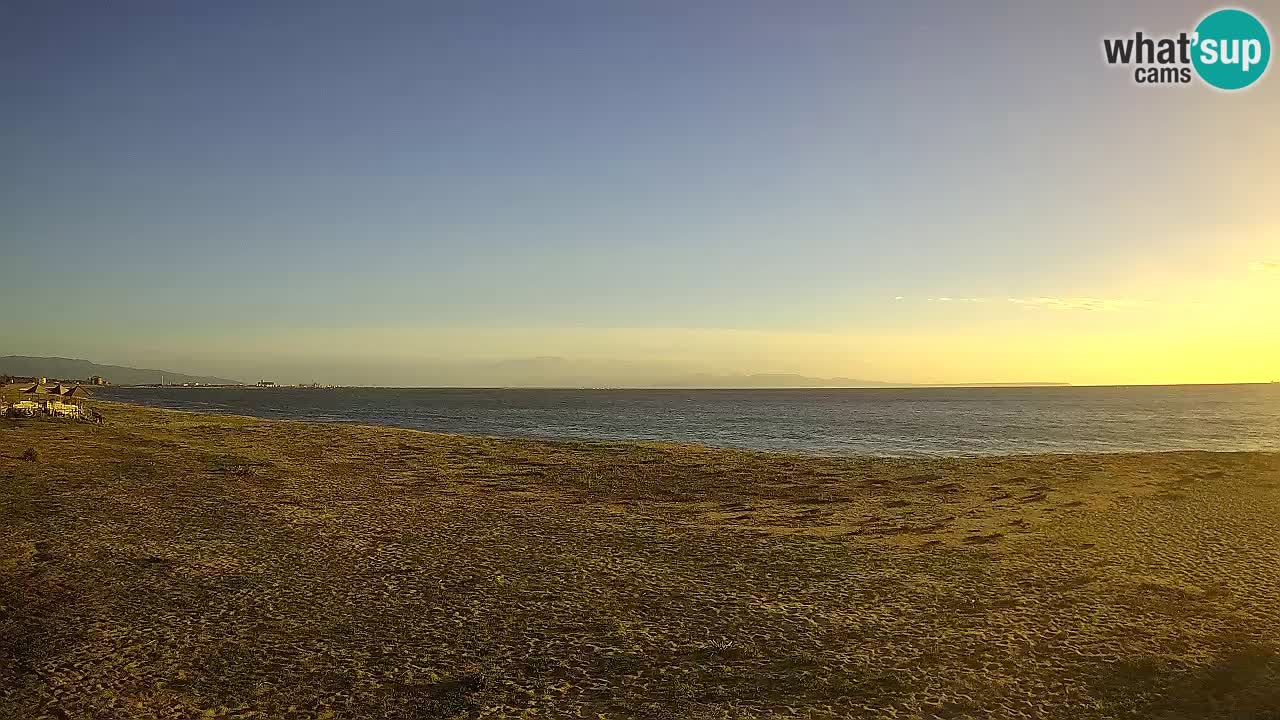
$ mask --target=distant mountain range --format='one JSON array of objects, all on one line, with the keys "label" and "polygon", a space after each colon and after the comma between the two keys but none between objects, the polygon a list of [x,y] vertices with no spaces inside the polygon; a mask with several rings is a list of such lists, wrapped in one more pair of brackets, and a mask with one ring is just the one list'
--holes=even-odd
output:
[{"label": "distant mountain range", "polygon": [[[668,364],[542,356],[495,360],[443,361],[427,358],[386,365],[374,371],[374,367],[315,369],[306,376],[325,377],[329,383],[358,385],[369,384],[354,377],[381,377],[380,386],[425,387],[617,388],[704,388],[713,389],[938,387],[933,385],[840,377],[818,377],[792,373],[722,373]],[[942,387],[1051,386],[1065,385],[1057,382],[1017,382],[1013,383],[974,383],[947,385]],[[262,374],[266,376],[284,376],[294,374],[295,369],[281,367]]]},{"label": "distant mountain range", "polygon": [[1046,382],[983,383],[946,384],[942,385],[924,385],[838,377],[826,378],[787,373],[760,373],[745,375],[728,375],[698,374],[677,379],[670,383],[670,387],[727,388],[846,388],[909,387],[1009,387],[1034,386],[1062,386],[1068,383]]},{"label": "distant mountain range", "polygon": [[135,385],[164,383],[238,384],[238,381],[210,376],[195,376],[163,370],[140,369],[113,365],[101,365],[84,360],[53,357],[5,356],[0,358],[0,374],[24,377],[46,377],[52,379],[76,379],[83,380],[95,375],[101,376],[114,385]]},{"label": "distant mountain range", "polygon": [[[383,368],[357,367],[273,368],[265,377],[278,377],[289,383],[287,376],[301,375],[305,378],[327,378],[324,382],[350,386],[373,385],[411,387],[534,387],[563,388],[586,387],[767,389],[772,388],[853,388],[1055,386],[1067,383],[1039,382],[927,385],[838,377],[815,377],[789,373],[720,374],[634,365],[572,360],[556,356],[492,361],[443,363],[427,359]],[[114,385],[180,384],[243,384],[239,381],[217,377],[188,375],[167,370],[156,370],[97,364],[84,360],[52,357],[0,356],[0,374],[25,377],[44,376],[53,379],[85,379],[98,374]],[[385,382],[369,383],[370,377],[383,378]]]}]

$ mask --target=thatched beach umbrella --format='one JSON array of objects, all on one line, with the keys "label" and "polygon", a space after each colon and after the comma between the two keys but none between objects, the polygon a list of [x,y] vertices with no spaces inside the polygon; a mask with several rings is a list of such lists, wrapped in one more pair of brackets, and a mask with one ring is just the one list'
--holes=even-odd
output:
[{"label": "thatched beach umbrella", "polygon": [[69,401],[78,405],[91,394],[90,390],[80,385],[67,389],[62,395],[65,401]]}]

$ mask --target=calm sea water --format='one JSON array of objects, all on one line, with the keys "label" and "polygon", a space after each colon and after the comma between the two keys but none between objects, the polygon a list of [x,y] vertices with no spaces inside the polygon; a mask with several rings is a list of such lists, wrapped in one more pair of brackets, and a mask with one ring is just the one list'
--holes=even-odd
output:
[{"label": "calm sea water", "polygon": [[1131,387],[790,390],[534,390],[512,389],[306,389],[106,388],[101,397],[168,408],[278,418],[390,425],[435,431],[514,437],[680,441],[732,447],[839,455],[968,455],[1090,451],[1107,452],[1187,449],[1280,451],[1280,385]]}]

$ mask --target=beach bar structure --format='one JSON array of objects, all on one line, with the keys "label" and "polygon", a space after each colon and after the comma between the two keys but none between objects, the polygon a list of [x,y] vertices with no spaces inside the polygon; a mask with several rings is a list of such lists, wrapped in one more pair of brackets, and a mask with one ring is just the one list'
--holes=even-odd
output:
[{"label": "beach bar structure", "polygon": [[12,410],[27,415],[45,414],[54,416],[76,418],[84,415],[80,405],[88,392],[80,386],[67,388],[60,383],[51,388],[46,386],[43,382],[38,382],[20,391],[25,398],[12,406]]}]

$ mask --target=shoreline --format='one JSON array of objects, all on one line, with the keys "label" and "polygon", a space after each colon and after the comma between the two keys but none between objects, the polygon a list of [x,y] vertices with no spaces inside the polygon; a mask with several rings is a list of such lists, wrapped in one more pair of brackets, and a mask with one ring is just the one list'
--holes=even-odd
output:
[{"label": "shoreline", "polygon": [[0,715],[143,718],[180,716],[301,718],[586,716],[727,718],[919,716],[1170,717],[1260,716],[1280,704],[1280,453],[1192,452],[929,458],[822,457],[677,444],[501,439],[380,426],[276,420],[109,403],[105,425],[14,421],[0,422],[0,657]]},{"label": "shoreline", "polygon": [[611,444],[661,444],[774,455],[794,456],[798,458],[823,459],[888,459],[921,460],[954,458],[963,459],[1034,457],[1065,457],[1081,455],[1137,455],[1183,453],[1260,453],[1280,454],[1280,450],[1244,448],[1240,449],[1215,449],[1190,447],[1144,450],[1127,449],[1107,450],[1070,450],[1039,452],[994,452],[978,453],[942,452],[928,453],[924,452],[893,454],[887,453],[839,453],[790,449],[757,448],[692,441],[652,439],[635,439],[524,434],[488,434],[425,429],[411,426],[355,420],[272,417],[245,414],[232,410],[175,408],[120,399],[105,400],[94,397],[92,403],[197,415],[209,415],[266,421],[408,430],[421,433],[500,440],[517,440],[552,443],[564,442],[571,443],[593,442]]}]

